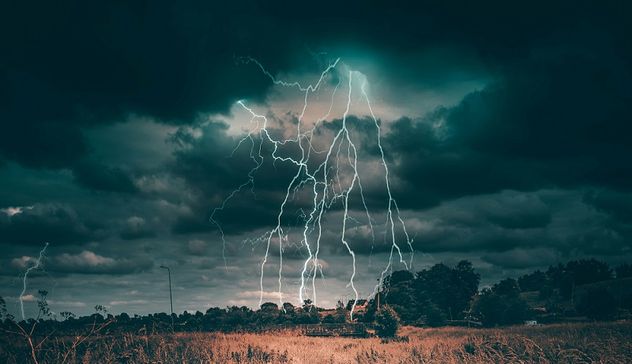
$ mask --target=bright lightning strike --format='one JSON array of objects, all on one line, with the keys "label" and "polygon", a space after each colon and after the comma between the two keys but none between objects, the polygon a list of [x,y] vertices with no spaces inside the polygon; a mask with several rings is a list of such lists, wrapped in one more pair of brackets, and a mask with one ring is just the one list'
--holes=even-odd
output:
[{"label": "bright lightning strike", "polygon": [[[362,94],[361,100],[368,107],[376,132],[375,139],[379,152],[380,162],[384,170],[384,180],[388,198],[385,225],[391,246],[388,262],[374,291],[378,290],[386,273],[391,269],[395,252],[401,263],[408,269],[412,263],[413,255],[412,241],[407,231],[396,201],[392,196],[389,172],[381,139],[382,130],[378,119],[374,113],[367,90],[367,80],[361,73],[350,69],[338,59],[328,65],[314,84],[304,85],[299,82],[288,82],[277,79],[256,60],[249,58],[247,62],[256,64],[261,70],[276,86],[293,89],[303,94],[303,103],[301,111],[297,118],[296,134],[288,138],[276,139],[270,129],[268,117],[258,113],[242,99],[237,104],[250,114],[252,127],[237,144],[234,151],[244,144],[250,144],[249,158],[256,164],[248,173],[246,181],[230,193],[220,206],[211,211],[210,221],[217,226],[225,249],[226,243],[224,232],[216,217],[227,205],[234,196],[246,188],[254,190],[256,174],[266,158],[271,158],[274,163],[287,163],[296,167],[296,171],[288,184],[284,187],[285,195],[279,206],[275,226],[255,240],[265,243],[265,253],[260,266],[260,306],[263,302],[264,282],[264,269],[267,263],[273,241],[278,241],[279,247],[278,291],[279,303],[282,304],[283,247],[289,243],[289,236],[282,223],[288,202],[300,189],[310,186],[311,210],[303,214],[302,238],[298,243],[307,249],[307,256],[302,265],[299,293],[299,303],[303,302],[311,277],[311,298],[315,305],[317,296],[315,283],[318,271],[322,275],[322,267],[319,261],[320,246],[323,235],[323,218],[336,202],[343,206],[342,228],[340,242],[351,256],[352,270],[348,285],[356,296],[351,311],[351,318],[360,295],[354,283],[356,275],[356,256],[347,239],[347,222],[356,221],[349,213],[351,193],[357,190],[366,216],[373,241],[375,236],[372,217],[367,204],[358,168],[359,153],[347,123],[352,104],[354,89]],[[346,94],[340,129],[337,130],[327,149],[319,151],[314,144],[318,129],[327,119],[331,119],[336,101],[336,94],[342,88],[342,79],[346,79]],[[311,95],[320,90],[334,71],[339,80],[333,89],[328,110],[310,126],[304,120]],[[398,228],[402,231],[410,254],[410,260],[406,260],[396,237]],[[300,157],[283,155],[281,148],[291,143],[298,146]],[[264,156],[263,150],[264,143],[272,146],[271,154]]]},{"label": "bright lightning strike", "polygon": [[31,265],[25,272],[23,278],[23,288],[21,293],[19,297],[21,311],[22,319],[25,319],[24,302],[23,298],[26,292],[27,286],[27,281],[29,273],[34,270],[40,269],[42,260],[46,250],[50,243],[46,242],[44,246],[40,252],[38,257],[35,261],[35,264]]}]

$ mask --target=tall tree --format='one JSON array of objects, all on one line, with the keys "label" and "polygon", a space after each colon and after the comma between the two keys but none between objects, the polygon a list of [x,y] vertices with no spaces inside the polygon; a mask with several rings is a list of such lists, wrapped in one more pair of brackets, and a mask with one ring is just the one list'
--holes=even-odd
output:
[{"label": "tall tree", "polygon": [[388,304],[396,311],[403,321],[415,321],[424,316],[438,318],[432,322],[441,322],[440,317],[456,319],[463,317],[463,313],[469,306],[471,299],[477,292],[480,279],[480,275],[474,271],[472,264],[467,261],[461,261],[453,268],[441,263],[433,266],[429,269],[423,270],[414,275],[407,271],[400,271],[394,272],[385,279],[382,295],[384,302]]},{"label": "tall tree", "polygon": [[416,298],[422,301],[427,300],[435,305],[445,313],[446,317],[454,319],[463,317],[463,312],[467,309],[472,298],[477,292],[480,279],[480,275],[475,273],[471,263],[467,261],[461,261],[453,269],[443,264],[437,264],[429,269],[418,272],[415,284],[415,294]]},{"label": "tall tree", "polygon": [[632,277],[632,264],[625,263],[615,268],[616,276],[617,279],[627,278]]}]

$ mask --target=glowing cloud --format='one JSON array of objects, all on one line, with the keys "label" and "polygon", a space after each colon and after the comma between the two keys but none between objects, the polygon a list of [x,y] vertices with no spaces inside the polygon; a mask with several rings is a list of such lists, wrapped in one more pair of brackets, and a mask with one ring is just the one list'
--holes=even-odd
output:
[{"label": "glowing cloud", "polygon": [[[283,251],[285,246],[296,243],[306,248],[307,256],[302,265],[300,285],[298,295],[299,303],[303,302],[311,278],[311,300],[316,303],[317,295],[315,282],[319,271],[322,277],[322,268],[319,262],[320,247],[323,234],[323,216],[336,204],[343,207],[342,226],[339,240],[351,258],[352,271],[348,285],[353,291],[356,303],[360,296],[354,284],[356,273],[356,256],[347,239],[348,222],[358,222],[349,212],[351,192],[358,192],[367,222],[371,239],[375,240],[372,217],[364,195],[363,185],[358,171],[359,151],[347,121],[354,100],[367,108],[375,131],[374,137],[379,151],[384,187],[387,193],[385,226],[391,246],[388,262],[374,291],[378,289],[386,273],[391,268],[395,252],[405,268],[409,268],[413,258],[412,243],[396,202],[391,193],[389,171],[381,141],[381,130],[380,123],[373,111],[368,91],[368,81],[362,73],[352,70],[339,59],[329,64],[315,83],[307,85],[277,79],[257,61],[249,58],[245,62],[254,64],[279,87],[293,89],[302,94],[303,104],[297,117],[296,134],[281,139],[272,130],[268,116],[258,113],[245,99],[236,103],[249,114],[251,128],[237,144],[234,150],[246,145],[250,150],[250,158],[256,164],[249,172],[245,181],[228,195],[221,204],[212,211],[210,221],[217,226],[225,249],[226,243],[224,231],[217,217],[227,206],[236,194],[247,188],[254,189],[257,173],[263,164],[265,158],[270,158],[273,163],[284,163],[295,166],[296,171],[288,184],[283,186],[285,193],[277,211],[276,226],[251,241],[264,243],[266,248],[260,267],[259,305],[266,298],[273,298],[264,288],[264,272],[273,242],[279,245],[278,293],[274,295],[282,305]],[[302,191],[309,191],[311,209],[302,213],[304,222],[300,241],[289,241],[290,237],[282,221],[289,201]],[[311,96],[325,87],[332,80],[337,81],[330,93],[330,104],[328,110],[312,124],[304,120]],[[334,132],[333,139],[323,150],[317,146],[316,140],[325,121],[333,118],[336,103],[341,101],[343,105],[340,127]],[[404,259],[402,248],[395,237],[398,229],[402,231],[410,256],[409,260]],[[289,145],[298,147],[298,155],[291,155],[285,152]],[[340,90],[346,91],[340,101],[336,97]],[[264,145],[272,147],[269,154],[264,153]],[[352,317],[355,306],[354,302],[351,312]]]}]

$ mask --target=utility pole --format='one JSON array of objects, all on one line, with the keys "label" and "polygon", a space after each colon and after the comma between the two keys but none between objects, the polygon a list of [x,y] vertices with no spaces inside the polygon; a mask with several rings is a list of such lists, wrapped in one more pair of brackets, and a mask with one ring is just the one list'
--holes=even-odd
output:
[{"label": "utility pole", "polygon": [[[380,293],[379,288],[376,293],[377,303],[377,311],[381,310],[380,309]],[[379,284],[381,285],[382,283],[380,279],[378,279]]]},{"label": "utility pole", "polygon": [[164,265],[161,265],[160,268],[165,269],[168,271],[168,275],[169,289],[170,303],[171,321],[172,333],[174,330],[173,309],[173,301],[172,294],[171,279],[170,268]]}]

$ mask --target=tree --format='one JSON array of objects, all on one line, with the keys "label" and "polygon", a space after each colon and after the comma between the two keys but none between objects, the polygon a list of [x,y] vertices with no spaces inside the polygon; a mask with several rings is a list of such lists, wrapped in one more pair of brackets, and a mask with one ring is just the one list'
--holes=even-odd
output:
[{"label": "tree", "polygon": [[245,325],[251,322],[252,315],[252,311],[248,307],[244,306],[240,307],[236,306],[232,306],[227,309],[223,317],[222,325],[231,328],[243,327]]},{"label": "tree", "polygon": [[[68,320],[76,318],[75,314],[71,313],[73,312],[66,311],[62,311],[64,312],[60,312],[60,316],[65,320]],[[121,315],[123,315],[122,313]]]},{"label": "tree", "polygon": [[396,335],[399,325],[399,317],[393,309],[387,305],[383,305],[380,309],[376,314],[375,319],[375,329],[378,336],[384,338],[393,337]]},{"label": "tree", "polygon": [[547,276],[543,271],[537,270],[529,274],[526,274],[518,278],[518,283],[519,287],[522,292],[535,291],[539,291],[543,289],[548,283]]},{"label": "tree", "polygon": [[210,330],[217,329],[221,325],[224,320],[224,316],[226,315],[226,311],[221,309],[217,307],[212,307],[207,310],[202,321],[202,326],[204,330]]},{"label": "tree", "polygon": [[414,276],[409,271],[397,271],[385,278],[382,297],[384,303],[388,304],[393,309],[397,312],[400,318],[405,321],[414,321],[419,317],[420,313],[417,303],[419,302],[414,295]]},{"label": "tree", "polygon": [[345,306],[344,302],[342,300],[338,300],[336,304],[336,310],[344,310]]},{"label": "tree", "polygon": [[484,288],[475,303],[474,310],[481,316],[482,324],[489,327],[501,324],[503,321],[503,317],[502,313],[506,307],[501,296],[493,293],[490,288]]},{"label": "tree", "polygon": [[257,319],[258,324],[263,325],[269,325],[279,321],[280,314],[279,309],[277,304],[270,302],[266,302],[261,305],[260,310],[255,313],[255,316]]},{"label": "tree", "polygon": [[492,290],[495,294],[507,296],[512,297],[517,297],[520,293],[520,289],[518,283],[515,279],[511,278],[507,278],[493,285]]},{"label": "tree", "polygon": [[49,305],[47,301],[47,299],[48,291],[44,290],[38,290],[38,293],[39,297],[37,301],[38,309],[39,309],[38,314],[38,318],[43,317],[47,318],[51,316],[51,313]]},{"label": "tree", "polygon": [[530,309],[527,303],[522,299],[518,297],[514,297],[507,300],[507,305],[503,313],[503,323],[509,325],[522,323],[530,317]]},{"label": "tree", "polygon": [[392,275],[387,276],[384,280],[384,287],[387,289],[391,287],[405,282],[409,282],[414,279],[414,275],[410,271],[406,270],[401,270],[399,271],[395,271],[390,274]]},{"label": "tree", "polygon": [[12,320],[13,318],[8,312],[6,305],[6,301],[0,295],[0,322],[6,319],[10,319]]},{"label": "tree", "polygon": [[286,313],[293,313],[295,309],[295,308],[293,304],[289,302],[284,302],[282,308],[283,306],[283,311]]},{"label": "tree", "polygon": [[345,314],[337,311],[336,313],[326,315],[322,320],[323,323],[330,323],[328,324],[335,323],[344,323],[345,321]]},{"label": "tree", "polygon": [[[465,310],[469,307],[471,299],[477,292],[480,279],[480,275],[475,273],[471,263],[465,260],[460,262],[453,268],[441,263],[433,266],[429,269],[423,270],[414,275],[407,271],[397,271],[385,278],[382,289],[378,293],[382,299],[382,302],[387,304],[396,311],[403,322],[417,322],[422,315],[427,316],[429,312],[435,315],[437,323],[443,321],[447,318],[453,319],[463,317]],[[373,316],[371,304],[366,316]],[[436,313],[437,308],[442,314]]]},{"label": "tree", "polygon": [[317,310],[312,309],[304,310],[299,310],[295,311],[295,314],[293,318],[293,322],[297,324],[314,324],[320,322],[320,316]]},{"label": "tree", "polygon": [[609,320],[615,317],[617,308],[616,299],[610,291],[604,288],[594,288],[587,291],[580,300],[577,305],[577,311],[582,314],[586,315],[588,318],[596,320]]},{"label": "tree", "polygon": [[621,304],[621,308],[632,311],[632,293],[628,293],[622,297]]},{"label": "tree", "polygon": [[265,302],[260,306],[261,311],[270,312],[277,312],[279,309],[278,305],[275,303],[269,302]]},{"label": "tree", "polygon": [[572,276],[576,285],[580,285],[613,279],[613,274],[612,270],[607,263],[593,259],[584,259],[577,261],[571,261],[567,263],[566,268],[567,272],[571,273]]},{"label": "tree", "polygon": [[425,310],[426,322],[427,326],[436,327],[444,326],[446,323],[446,318],[445,313],[434,304],[430,303],[425,306]]},{"label": "tree", "polygon": [[617,279],[620,279],[632,277],[632,264],[625,263],[615,268],[616,276]]},{"label": "tree", "polygon": [[569,261],[566,265],[560,264],[556,267],[550,267],[547,274],[552,282],[555,282],[561,296],[569,300],[574,294],[576,286],[612,279],[613,275],[612,270],[607,263],[599,261],[595,259],[583,259],[576,261]]},{"label": "tree", "polygon": [[543,300],[550,300],[555,295],[555,291],[552,285],[551,284],[547,284],[545,285],[539,289],[539,292],[538,297]]},{"label": "tree", "polygon": [[472,264],[468,261],[461,261],[453,269],[443,264],[436,264],[428,270],[424,270],[417,273],[417,279],[414,286],[415,291],[414,295],[417,302],[429,301],[444,312],[445,316],[451,319],[459,318],[463,317],[463,313],[469,306],[471,299],[477,292],[480,279],[480,275],[474,272]]},{"label": "tree", "polygon": [[311,311],[313,308],[313,303],[311,299],[305,299],[303,302],[303,307],[302,307],[305,312]]},{"label": "tree", "polygon": [[482,291],[475,303],[474,310],[480,315],[485,326],[508,325],[520,323],[527,319],[530,313],[529,308],[525,301],[515,292],[517,289],[517,282],[512,279],[506,279],[493,286],[491,289],[487,288]]}]

